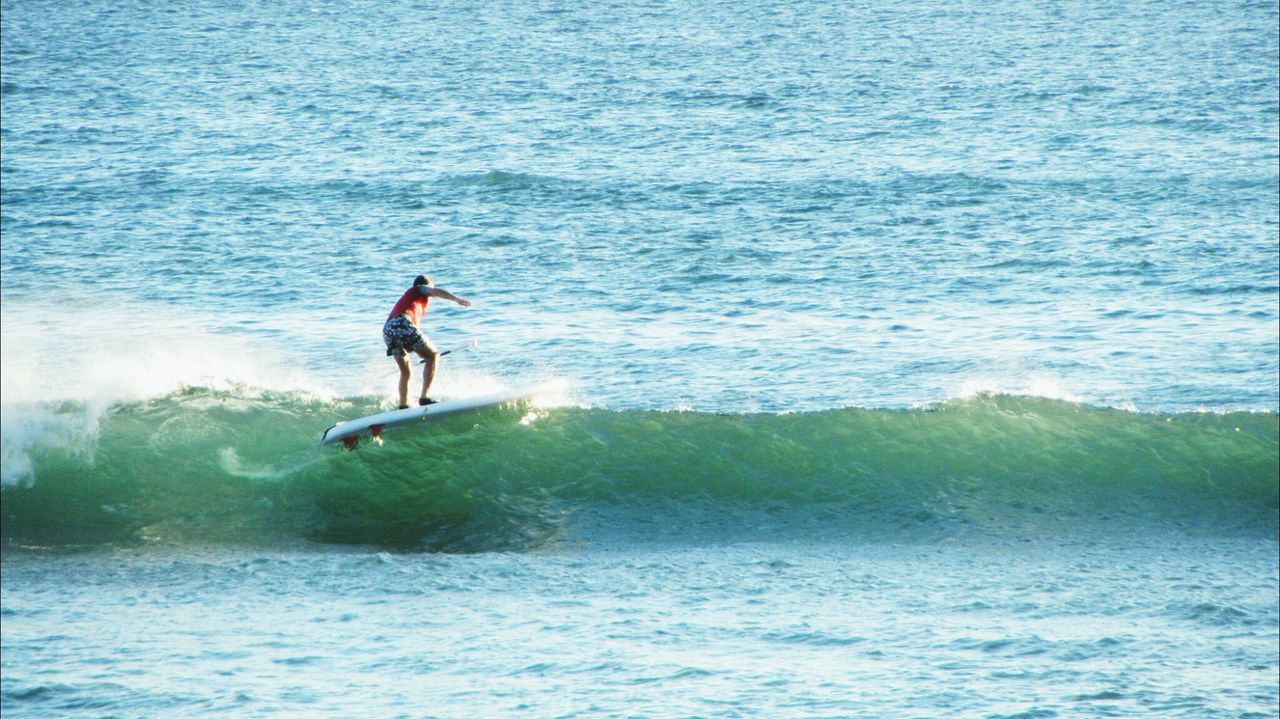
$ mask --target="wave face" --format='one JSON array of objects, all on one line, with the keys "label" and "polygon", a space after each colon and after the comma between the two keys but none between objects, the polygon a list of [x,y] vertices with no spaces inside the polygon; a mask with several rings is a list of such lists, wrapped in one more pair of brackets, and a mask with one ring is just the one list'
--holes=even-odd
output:
[{"label": "wave face", "polygon": [[1275,413],[1140,414],[1042,398],[984,395],[908,410],[849,409],[787,414],[757,414],[509,408],[479,412],[388,435],[385,446],[367,444],[352,452],[317,447],[316,439],[333,417],[361,415],[379,409],[371,398],[333,402],[286,394],[189,389],[149,401],[117,405],[91,422],[80,405],[33,406],[9,414],[39,436],[5,452],[7,465],[25,470],[3,487],[3,536],[9,546],[56,546],[147,541],[183,543],[264,543],[323,542],[433,551],[530,550],[560,541],[744,541],[804,538],[927,541],[964,536],[1002,539],[1079,531],[1109,533],[1169,529],[1277,534],[1279,420]]}]

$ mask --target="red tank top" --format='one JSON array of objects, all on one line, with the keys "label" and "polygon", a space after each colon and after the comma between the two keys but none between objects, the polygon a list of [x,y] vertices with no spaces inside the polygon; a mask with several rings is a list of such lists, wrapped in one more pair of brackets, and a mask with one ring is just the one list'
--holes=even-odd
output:
[{"label": "red tank top", "polygon": [[421,318],[427,310],[430,296],[422,294],[416,286],[406,291],[395,305],[388,317],[389,320],[400,314],[406,315],[415,326],[419,325]]}]

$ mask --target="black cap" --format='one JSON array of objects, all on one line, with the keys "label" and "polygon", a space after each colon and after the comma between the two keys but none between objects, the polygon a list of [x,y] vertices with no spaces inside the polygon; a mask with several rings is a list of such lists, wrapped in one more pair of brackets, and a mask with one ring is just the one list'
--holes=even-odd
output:
[{"label": "black cap", "polygon": [[418,275],[415,279],[412,285],[416,287],[422,285],[434,286],[433,280],[429,277],[425,275]]}]

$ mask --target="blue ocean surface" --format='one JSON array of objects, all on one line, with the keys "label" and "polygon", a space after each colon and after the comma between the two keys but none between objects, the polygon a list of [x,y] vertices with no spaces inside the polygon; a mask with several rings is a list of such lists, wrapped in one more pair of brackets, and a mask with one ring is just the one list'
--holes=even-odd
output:
[{"label": "blue ocean surface", "polygon": [[[1268,2],[765,3],[674,0],[570,6],[546,2],[2,2],[0,57],[0,472],[3,642],[0,705],[6,717],[477,717],[1274,717],[1280,710],[1280,5]],[[439,347],[477,343],[442,360],[432,395],[446,400],[555,379],[565,392],[399,431],[351,452],[317,445],[326,426],[395,406],[396,365],[385,355],[380,326],[418,273],[474,303],[469,309],[434,299],[422,327]]]}]

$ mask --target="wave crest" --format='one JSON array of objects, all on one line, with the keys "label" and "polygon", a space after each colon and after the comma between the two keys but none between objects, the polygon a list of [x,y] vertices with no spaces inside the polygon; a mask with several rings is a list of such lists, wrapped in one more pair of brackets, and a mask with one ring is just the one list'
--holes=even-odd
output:
[{"label": "wave crest", "polygon": [[3,487],[4,537],[10,544],[51,545],[148,540],[219,542],[335,542],[450,551],[532,548],[560,539],[762,538],[790,533],[914,540],[964,534],[1003,537],[1095,527],[1156,527],[1276,534],[1279,419],[1275,413],[1140,414],[1053,399],[981,394],[920,408],[895,410],[847,409],[777,415],[582,409],[499,409],[467,414],[390,435],[386,444],[348,452],[317,447],[318,433],[336,417],[357,415],[378,409],[372,397],[334,401],[293,394],[186,389],[160,398],[115,406],[78,440],[65,441],[59,421],[31,423],[36,438],[27,443],[30,481]]}]

